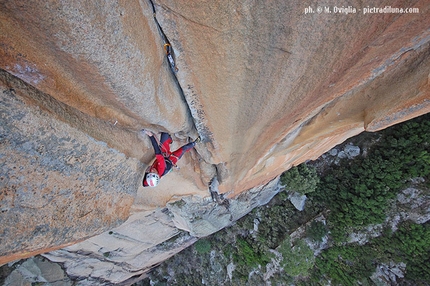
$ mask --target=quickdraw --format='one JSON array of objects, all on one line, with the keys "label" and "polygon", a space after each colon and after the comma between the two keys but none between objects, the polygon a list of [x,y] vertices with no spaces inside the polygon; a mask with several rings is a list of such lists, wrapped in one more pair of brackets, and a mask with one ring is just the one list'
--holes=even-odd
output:
[{"label": "quickdraw", "polygon": [[165,45],[164,43],[164,49],[171,68],[174,73],[176,73],[178,70],[171,52],[172,49],[170,44],[166,43]]}]

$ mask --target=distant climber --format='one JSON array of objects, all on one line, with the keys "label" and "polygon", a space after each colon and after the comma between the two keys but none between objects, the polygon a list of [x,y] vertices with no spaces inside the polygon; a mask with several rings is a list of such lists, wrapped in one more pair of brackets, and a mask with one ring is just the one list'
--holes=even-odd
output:
[{"label": "distant climber", "polygon": [[168,133],[161,132],[161,138],[159,143],[152,132],[146,130],[142,130],[140,131],[148,135],[151,141],[155,154],[155,160],[153,164],[146,170],[142,183],[144,187],[153,187],[157,186],[161,177],[169,173],[176,164],[179,159],[188,151],[192,149],[200,140],[200,136],[196,140],[185,145],[173,152],[170,151],[170,145],[173,141],[171,137]]}]

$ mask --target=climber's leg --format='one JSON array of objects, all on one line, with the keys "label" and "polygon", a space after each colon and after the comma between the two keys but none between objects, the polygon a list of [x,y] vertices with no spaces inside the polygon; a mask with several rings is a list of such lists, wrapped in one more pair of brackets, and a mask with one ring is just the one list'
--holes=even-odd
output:
[{"label": "climber's leg", "polygon": [[176,163],[186,152],[190,150],[194,147],[196,143],[195,142],[191,142],[185,145],[173,152],[171,158],[170,158],[173,163],[176,164]]},{"label": "climber's leg", "polygon": [[162,132],[161,135],[160,142],[161,148],[163,153],[170,153],[170,145],[173,141],[171,137],[168,133]]}]

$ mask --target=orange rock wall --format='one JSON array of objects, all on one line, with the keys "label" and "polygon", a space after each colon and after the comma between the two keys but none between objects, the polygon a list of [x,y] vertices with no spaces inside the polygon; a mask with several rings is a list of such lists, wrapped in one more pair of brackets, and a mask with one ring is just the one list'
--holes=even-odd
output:
[{"label": "orange rock wall", "polygon": [[[410,1],[400,0],[371,2],[376,7],[411,7],[420,9],[418,14],[363,14],[361,1],[352,1],[347,4],[359,10],[351,14],[321,13],[305,14],[305,8],[311,6],[316,9],[318,3],[297,1],[188,1],[154,0],[157,17],[172,46],[179,70],[177,74],[178,86],[164,55],[162,40],[154,20],[150,2],[144,0],[66,1],[36,1],[2,0],[0,4],[0,68],[7,79],[11,74],[23,83],[3,79],[3,91],[20,90],[19,94],[30,114],[39,107],[46,116],[69,123],[71,129],[67,131],[82,141],[81,132],[106,143],[126,156],[111,164],[122,165],[128,158],[140,160],[144,165],[129,168],[136,171],[129,175],[134,184],[122,212],[125,217],[131,212],[148,211],[187,196],[207,197],[209,181],[216,175],[219,182],[219,191],[233,197],[249,189],[266,183],[293,165],[315,158],[346,139],[365,130],[378,130],[430,111],[430,3],[425,0]],[[169,132],[174,136],[173,149],[200,135],[203,141],[178,163],[181,168],[163,179],[157,190],[139,187],[134,182],[141,180],[141,170],[154,157],[148,138],[139,139],[136,132],[142,128]],[[87,237],[113,225],[107,223],[60,242],[64,244]],[[18,162],[23,155],[13,154],[7,148],[2,150],[3,158],[13,155]],[[48,178],[54,180],[67,180],[67,175],[61,172]],[[41,165],[30,165],[29,178],[40,169]],[[28,252],[41,250],[39,244],[26,247]],[[18,138],[25,135],[19,130],[9,136]],[[337,2],[330,1],[323,5],[333,9]],[[25,224],[32,216],[23,216],[19,223]],[[106,167],[101,160],[94,164],[102,170]],[[5,235],[1,239],[8,241],[16,238]],[[134,205],[130,204],[130,194],[134,194]],[[79,225],[79,221],[72,220],[68,223]],[[91,191],[97,192],[97,186],[91,186]],[[68,200],[60,195],[57,200]]]},{"label": "orange rock wall", "polygon": [[63,3],[56,1],[2,1],[0,5],[1,31],[0,67],[58,100],[92,116],[117,125],[125,129],[139,130],[143,125],[158,130],[169,129],[170,132],[189,131],[191,127],[185,106],[164,64],[164,59],[156,26],[152,18],[152,14],[147,2],[133,1],[70,1]]},{"label": "orange rock wall", "polygon": [[[162,18],[161,23],[177,51],[180,70],[178,77],[188,100],[199,112],[194,113],[197,121],[208,130],[213,145],[209,147],[212,162],[224,166],[226,175],[221,178],[220,190],[235,195],[253,186],[264,183],[293,165],[315,158],[342,141],[365,130],[374,131],[430,111],[429,64],[430,22],[428,1],[372,1],[374,7],[412,7],[420,9],[418,14],[363,14],[363,4],[359,1],[347,2],[358,11],[348,14],[321,13],[305,14],[304,10],[311,5],[316,10],[317,4],[298,1],[223,1],[213,2],[160,0],[158,8]],[[330,1],[324,5],[331,9],[340,3]]]},{"label": "orange rock wall", "polygon": [[127,220],[140,180],[139,176],[144,167],[137,159],[129,158],[112,148],[108,148],[104,142],[97,141],[82,132],[54,118],[45,112],[25,103],[22,93],[30,94],[37,91],[33,89],[26,89],[19,85],[19,81],[3,71],[0,71],[0,202],[0,264],[67,246],[118,226]]}]

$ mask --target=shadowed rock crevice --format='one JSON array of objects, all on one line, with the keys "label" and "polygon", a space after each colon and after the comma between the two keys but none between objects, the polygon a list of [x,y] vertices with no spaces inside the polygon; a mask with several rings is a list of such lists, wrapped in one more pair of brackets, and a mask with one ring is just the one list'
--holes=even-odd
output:
[{"label": "shadowed rock crevice", "polygon": [[[186,136],[193,140],[197,137],[200,137],[202,145],[198,148],[194,149],[197,151],[197,157],[200,165],[200,169],[202,172],[201,178],[203,183],[210,185],[210,182],[205,178],[210,177],[211,170],[208,174],[208,169],[216,168],[215,169],[218,174],[217,166],[210,163],[211,159],[206,147],[206,144],[210,144],[211,138],[211,134],[208,129],[204,124],[202,120],[202,116],[204,119],[204,111],[200,108],[196,107],[195,100],[189,101],[189,97],[185,96],[183,89],[177,77],[177,73],[180,72],[175,63],[175,49],[171,45],[169,40],[157,19],[157,3],[152,0],[148,0],[153,12],[153,17],[158,29],[160,36],[164,45],[164,50],[166,53],[166,64],[171,66],[169,71],[174,82],[177,86],[180,98],[181,98],[187,108],[187,113],[192,120],[194,125],[194,130],[186,134],[181,134],[182,136]],[[209,191],[212,195],[212,192],[209,188]],[[192,86],[188,85],[188,89]],[[202,155],[198,153],[202,151]],[[166,10],[166,7],[162,8]],[[213,167],[207,167],[211,165]],[[168,9],[168,11],[173,12]]]}]

